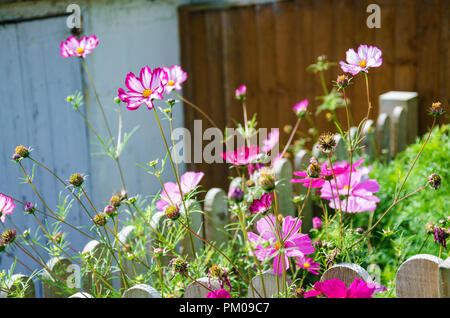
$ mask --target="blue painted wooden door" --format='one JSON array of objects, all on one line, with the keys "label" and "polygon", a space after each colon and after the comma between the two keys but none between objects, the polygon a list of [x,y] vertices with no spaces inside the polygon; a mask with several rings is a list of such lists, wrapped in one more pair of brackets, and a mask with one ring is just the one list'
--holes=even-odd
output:
[{"label": "blue painted wooden door", "polygon": [[[16,145],[22,144],[32,148],[31,156],[46,165],[64,180],[68,180],[69,176],[75,172],[89,174],[90,170],[88,131],[83,121],[65,100],[66,96],[83,89],[83,84],[80,61],[76,58],[61,58],[59,51],[60,42],[70,35],[65,16],[0,25],[0,188],[0,192],[10,195],[25,202],[37,203],[39,209],[49,212],[40,201],[29,184],[20,183],[19,178],[23,177],[17,163],[10,161]],[[60,202],[60,198],[70,194],[50,173],[36,166],[34,172],[34,184],[48,206],[55,212]],[[14,212],[4,225],[9,228],[16,228],[19,233],[29,228],[33,236],[37,228],[37,222],[31,215],[25,215],[22,205],[18,204]],[[67,220],[76,226],[89,225],[89,219],[76,201],[74,201]],[[80,250],[88,240],[75,231],[63,226],[62,231],[70,233],[67,239],[73,249]],[[40,267],[22,254],[17,247],[10,254],[16,254],[28,266],[33,269]],[[13,260],[7,254],[1,253],[0,264],[2,268],[8,268]],[[40,221],[51,230],[52,219],[36,213]],[[23,164],[28,173],[32,173],[32,162],[24,159]],[[41,249],[37,249],[46,262],[49,258],[48,253]],[[28,273],[26,269],[18,263],[16,272]],[[87,182],[87,191],[91,190]],[[39,231],[41,237],[44,231]]]}]

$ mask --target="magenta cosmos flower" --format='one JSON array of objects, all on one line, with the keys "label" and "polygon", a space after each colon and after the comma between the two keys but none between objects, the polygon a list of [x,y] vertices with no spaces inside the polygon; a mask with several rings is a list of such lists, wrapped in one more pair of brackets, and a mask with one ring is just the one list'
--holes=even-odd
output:
[{"label": "magenta cosmos flower", "polygon": [[258,260],[263,261],[274,257],[273,263],[274,273],[281,274],[290,267],[289,262],[289,257],[304,257],[304,255],[313,253],[315,250],[308,235],[299,233],[301,227],[302,221],[290,216],[284,217],[282,224],[276,222],[276,218],[272,215],[260,219],[257,223],[257,229],[260,235],[250,232],[248,234],[248,240],[255,250],[255,254]]},{"label": "magenta cosmos flower", "polygon": [[86,55],[91,53],[94,48],[97,47],[99,40],[95,35],[92,35],[88,37],[83,36],[79,41],[75,36],[71,36],[66,39],[66,41],[62,41],[60,46],[60,50],[61,56],[65,58],[74,56],[78,56],[86,59]]},{"label": "magenta cosmos flower", "polygon": [[321,296],[325,296],[329,298],[371,298],[377,291],[376,284],[372,283],[368,283],[360,279],[356,278],[353,282],[347,290],[347,288],[344,282],[338,279],[332,279],[322,282],[316,282],[312,290],[305,293],[305,298]]},{"label": "magenta cosmos flower", "polygon": [[319,274],[318,270],[320,270],[320,264],[318,263],[314,263],[314,258],[298,257],[295,260],[295,264],[300,267],[315,275],[317,275]]},{"label": "magenta cosmos flower", "polygon": [[273,194],[265,193],[260,197],[262,198],[258,199],[254,199],[249,209],[249,211],[253,214],[263,214],[270,210],[270,206],[271,208]]},{"label": "magenta cosmos flower", "polygon": [[255,162],[259,153],[259,149],[257,146],[253,145],[249,147],[243,146],[234,151],[222,153],[222,157],[227,161],[225,162],[232,164],[236,166],[247,165]]},{"label": "magenta cosmos flower", "polygon": [[382,65],[382,51],[374,46],[360,45],[358,48],[357,54],[353,48],[349,49],[346,53],[346,62],[342,61],[340,63],[342,70],[347,73],[350,73],[354,76],[362,71],[367,73],[370,67],[378,67]]},{"label": "magenta cosmos flower", "polygon": [[220,290],[215,290],[207,294],[207,298],[231,298],[230,293],[225,289],[218,289]]},{"label": "magenta cosmos flower", "polygon": [[180,90],[182,89],[181,84],[187,80],[187,73],[183,71],[181,67],[178,65],[174,65],[170,67],[163,67],[164,71],[168,74],[168,81],[166,86],[165,84],[165,91],[168,95],[172,90]]},{"label": "magenta cosmos flower", "polygon": [[244,84],[235,90],[235,95],[236,99],[241,100],[245,99],[246,97],[247,86]]},{"label": "magenta cosmos flower", "polygon": [[308,99],[305,99],[295,104],[292,109],[298,117],[302,117],[306,115],[307,111],[307,108],[309,103]]},{"label": "magenta cosmos flower", "polygon": [[118,95],[122,102],[127,103],[127,108],[130,110],[136,110],[144,103],[147,105],[148,109],[153,109],[153,99],[163,99],[163,94],[165,86],[168,82],[168,73],[161,68],[156,68],[152,71],[148,66],[144,66],[140,72],[140,77],[136,77],[131,71],[126,77],[125,84],[129,91],[125,92],[125,90],[121,88],[118,89]]},{"label": "magenta cosmos flower", "polygon": [[[301,183],[305,187],[309,187],[311,181],[311,188],[321,188],[325,183],[327,178],[331,178],[332,174],[332,170],[327,168],[327,163],[325,162],[321,164],[321,172],[319,178],[309,178],[307,171],[295,171],[293,174],[296,176],[304,177],[300,179],[291,179],[290,183]],[[336,176],[347,173],[349,172],[350,166],[346,161],[340,161],[333,164],[333,171]],[[356,168],[360,166],[364,160],[363,157],[356,162],[352,166],[353,171],[356,171]]]},{"label": "magenta cosmos flower", "polygon": [[177,183],[173,182],[168,182],[164,184],[164,188],[160,194],[161,200],[157,201],[156,206],[159,211],[164,211],[167,206],[173,205],[178,206],[182,201],[182,196],[184,196],[194,189],[200,182],[204,175],[204,172],[185,172],[180,179],[180,183],[182,194],[180,194],[179,187]]},{"label": "magenta cosmos flower", "polygon": [[3,224],[5,221],[6,215],[8,215],[12,214],[13,211],[16,206],[14,203],[13,199],[0,193],[0,219]]},{"label": "magenta cosmos flower", "polygon": [[[375,210],[377,203],[381,200],[372,193],[378,192],[380,188],[376,180],[372,179],[360,182],[364,173],[361,171],[356,171],[351,173],[351,182],[350,179],[350,172],[336,176],[337,186],[333,179],[330,187],[330,183],[325,183],[322,188],[320,197],[331,201],[329,207],[336,209],[342,209],[343,212],[356,213]],[[340,206],[339,203],[339,199],[337,193],[339,193],[339,196],[344,198],[340,200]],[[347,193],[349,193],[348,198]]]}]

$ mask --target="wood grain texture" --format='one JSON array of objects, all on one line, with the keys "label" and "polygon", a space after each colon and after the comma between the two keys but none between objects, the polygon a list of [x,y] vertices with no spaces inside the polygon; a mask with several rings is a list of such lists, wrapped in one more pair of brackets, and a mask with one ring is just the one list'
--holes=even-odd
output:
[{"label": "wood grain texture", "polygon": [[[325,53],[330,61],[337,62],[345,59],[345,52],[350,48],[357,48],[360,44],[377,45],[383,52],[383,66],[369,71],[370,98],[374,108],[370,117],[374,121],[379,113],[379,95],[391,90],[417,91],[419,95],[419,134],[425,134],[433,119],[425,113],[431,102],[439,100],[448,106],[450,89],[449,52],[449,18],[450,2],[443,0],[380,0],[381,16],[381,28],[369,29],[366,25],[368,14],[365,8],[374,1],[366,0],[289,0],[275,3],[212,6],[188,5],[180,7],[180,22],[184,27],[180,29],[182,66],[189,73],[211,74],[222,75],[221,80],[213,79],[208,80],[218,86],[210,89],[188,83],[187,97],[200,105],[207,95],[213,106],[200,106],[211,110],[216,118],[225,118],[228,125],[232,125],[231,118],[242,120],[242,113],[239,103],[233,99],[234,88],[243,83],[248,84],[248,97],[247,102],[249,113],[257,112],[259,127],[275,128],[296,122],[289,109],[295,102],[307,97],[310,102],[310,109],[313,113],[320,102],[315,97],[323,94],[318,76],[306,71],[306,67],[316,61],[316,57]],[[347,90],[354,126],[367,114],[367,100],[364,77],[358,75]],[[216,181],[232,173],[229,169],[222,168],[217,176],[205,176],[205,182],[214,186],[222,186]],[[320,114],[315,121],[319,131],[329,130],[336,132],[335,127]],[[332,81],[342,72],[339,66],[334,66],[325,74],[328,88],[332,88]],[[298,131],[306,132],[310,125],[302,120]],[[345,111],[341,108],[337,113],[338,118],[345,121]],[[287,135],[282,133],[281,138],[282,143],[286,141]],[[216,39],[213,43],[204,44],[209,38]],[[212,64],[217,72],[208,71]],[[216,64],[222,64],[222,74]],[[212,54],[220,49],[223,54]],[[220,14],[222,20],[215,19]],[[211,38],[211,34],[221,35]]]},{"label": "wood grain texture", "polygon": [[426,254],[419,254],[410,258],[401,265],[398,270],[396,276],[396,297],[401,298],[434,298],[439,297],[439,266],[443,261],[438,257]]},{"label": "wood grain texture", "polygon": [[203,277],[196,280],[201,284],[194,282],[191,283],[186,287],[183,298],[206,298],[206,297],[209,292],[209,291],[206,287],[211,288],[209,289],[213,290],[217,290],[221,288],[220,283],[216,280],[218,279],[211,279],[210,282],[210,287],[209,286],[209,281],[207,277]]},{"label": "wood grain texture", "polygon": [[450,257],[443,262],[439,265],[439,297],[442,298],[450,298]]},{"label": "wood grain texture", "polygon": [[161,298],[161,296],[158,291],[151,286],[149,285],[144,284],[140,284],[135,286],[134,286],[125,291],[122,297],[123,298]]},{"label": "wood grain texture", "polygon": [[324,281],[332,279],[338,279],[344,282],[348,288],[356,278],[362,279],[367,282],[371,282],[372,281],[370,276],[365,269],[360,266],[356,264],[350,263],[339,263],[341,264],[336,264],[331,267],[323,273],[320,280]]}]

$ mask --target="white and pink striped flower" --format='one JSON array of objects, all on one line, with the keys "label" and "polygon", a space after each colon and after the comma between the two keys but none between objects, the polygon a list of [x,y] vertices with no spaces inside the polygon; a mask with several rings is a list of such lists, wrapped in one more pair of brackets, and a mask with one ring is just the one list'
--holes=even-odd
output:
[{"label": "white and pink striped flower", "polygon": [[140,72],[140,77],[136,77],[131,71],[127,76],[125,82],[126,87],[130,90],[126,91],[120,87],[118,90],[118,96],[122,102],[127,103],[127,108],[130,110],[137,110],[144,102],[147,106],[149,110],[153,108],[153,100],[158,99],[163,99],[164,89],[168,82],[168,73],[161,68],[156,68],[152,71],[149,66],[144,66]]},{"label": "white and pink striped flower", "polygon": [[12,214],[13,211],[16,206],[14,203],[13,199],[0,193],[0,219],[3,224],[5,221],[6,215],[8,215]]},{"label": "white and pink striped flower", "polygon": [[165,87],[165,91],[168,95],[172,90],[180,90],[182,89],[181,84],[186,81],[188,76],[186,72],[185,73],[179,65],[174,65],[170,67],[163,67],[164,71],[168,74],[168,81],[166,86]]},{"label": "white and pink striped flower", "polygon": [[78,56],[86,59],[86,55],[92,53],[93,49],[97,47],[99,40],[95,35],[92,35],[88,37],[83,36],[79,41],[75,36],[71,36],[66,39],[66,41],[62,41],[60,46],[60,50],[61,56],[65,58],[74,56]]},{"label": "white and pink striped flower", "polygon": [[376,67],[380,67],[382,64],[382,51],[374,46],[359,45],[357,54],[353,48],[349,49],[346,53],[346,62],[342,61],[340,62],[341,68],[345,73],[350,73],[354,76],[362,71],[368,73],[369,68]]}]

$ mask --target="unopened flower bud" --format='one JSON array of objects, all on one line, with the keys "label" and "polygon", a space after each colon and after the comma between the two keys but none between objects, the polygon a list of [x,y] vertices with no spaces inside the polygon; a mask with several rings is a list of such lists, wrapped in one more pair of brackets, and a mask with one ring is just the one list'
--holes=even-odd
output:
[{"label": "unopened flower bud", "polygon": [[33,214],[34,213],[36,209],[34,205],[32,203],[28,202],[25,206],[25,213],[29,214]]},{"label": "unopened flower bud", "polygon": [[283,216],[280,214],[278,214],[277,219],[279,223],[282,223],[283,221]]},{"label": "unopened flower bud", "polygon": [[322,241],[319,239],[315,239],[313,242],[314,247],[318,248],[322,247]]},{"label": "unopened flower bud", "polygon": [[348,86],[349,82],[349,80],[348,76],[344,75],[339,75],[336,82],[338,87],[340,88],[344,88]]},{"label": "unopened flower bud", "polygon": [[322,222],[320,218],[316,217],[315,216],[312,220],[313,228],[318,230],[322,228]]},{"label": "unopened flower bud", "polygon": [[178,219],[180,215],[179,208],[175,205],[170,205],[166,207],[165,212],[166,217],[172,220],[174,220]]},{"label": "unopened flower bud", "polygon": [[103,213],[110,217],[114,216],[118,213],[117,212],[116,208],[110,205],[107,205],[104,209]]},{"label": "unopened flower bud", "polygon": [[251,188],[255,186],[255,181],[253,179],[249,179],[248,181],[247,179],[246,186],[250,188]]},{"label": "unopened flower bud", "polygon": [[292,125],[284,125],[283,127],[283,131],[287,134],[291,133],[293,128]]},{"label": "unopened flower bud", "polygon": [[83,184],[84,180],[84,179],[82,175],[78,173],[75,173],[70,176],[69,182],[72,186],[76,187],[80,187]]},{"label": "unopened flower bud", "polygon": [[20,158],[21,158],[19,154],[15,153],[12,155],[12,160],[16,161],[16,162],[20,160]]},{"label": "unopened flower bud", "polygon": [[237,187],[232,187],[234,188],[231,188],[228,194],[229,199],[236,202],[240,202],[243,200],[244,196],[244,192],[241,188]]},{"label": "unopened flower bud", "polygon": [[158,248],[154,249],[154,255],[157,256],[161,256],[163,253],[163,249],[161,248]]},{"label": "unopened flower bud", "polygon": [[119,97],[117,95],[114,99],[114,103],[119,104],[121,101]]},{"label": "unopened flower bud", "polygon": [[364,233],[365,232],[365,228],[364,227],[360,227],[356,229],[356,232],[360,234]]}]

